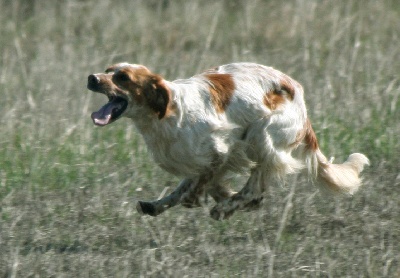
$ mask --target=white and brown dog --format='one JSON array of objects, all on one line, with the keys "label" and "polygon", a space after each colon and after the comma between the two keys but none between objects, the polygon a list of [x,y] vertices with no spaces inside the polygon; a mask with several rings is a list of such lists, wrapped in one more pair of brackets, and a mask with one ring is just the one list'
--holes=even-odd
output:
[{"label": "white and brown dog", "polygon": [[[170,82],[141,65],[121,63],[109,67],[105,73],[93,74],[88,77],[88,89],[105,94],[110,100],[100,110],[92,114],[93,121],[96,125],[103,126],[113,122],[122,116],[131,118],[144,139],[157,164],[170,173],[184,178],[177,188],[170,194],[159,200],[150,202],[139,201],[137,207],[140,212],[154,216],[177,204],[182,204],[189,207],[199,205],[199,197],[204,191],[211,195],[217,203],[209,214],[215,219],[228,218],[235,210],[256,206],[260,203],[263,193],[269,184],[284,181],[285,176],[306,168],[316,184],[330,192],[353,194],[361,184],[359,174],[368,160],[363,154],[354,153],[342,164],[332,164],[320,151],[315,134],[308,118],[301,85],[290,77],[273,68],[251,63],[236,63],[220,66],[189,78]],[[232,173],[249,174],[248,182],[237,194],[228,187],[228,180]]]}]

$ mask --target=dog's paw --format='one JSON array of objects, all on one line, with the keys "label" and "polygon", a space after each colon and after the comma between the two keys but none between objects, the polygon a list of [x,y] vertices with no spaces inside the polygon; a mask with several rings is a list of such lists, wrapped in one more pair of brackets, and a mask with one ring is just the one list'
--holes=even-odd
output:
[{"label": "dog's paw", "polygon": [[157,216],[158,214],[156,209],[154,205],[150,202],[138,201],[136,207],[137,211],[141,214],[143,215],[146,214],[152,216]]},{"label": "dog's paw", "polygon": [[228,212],[224,211],[220,208],[217,206],[215,206],[210,212],[210,217],[214,219],[215,220],[221,220],[228,219],[233,213],[233,211]]}]

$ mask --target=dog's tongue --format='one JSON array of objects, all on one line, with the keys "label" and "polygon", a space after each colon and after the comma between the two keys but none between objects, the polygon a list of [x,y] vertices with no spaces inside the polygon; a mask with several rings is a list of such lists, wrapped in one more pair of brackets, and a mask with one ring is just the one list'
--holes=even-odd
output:
[{"label": "dog's tongue", "polygon": [[113,103],[111,102],[109,102],[106,104],[97,111],[98,112],[93,112],[91,115],[92,120],[95,125],[104,126],[108,124],[110,122],[112,111],[114,107]]}]

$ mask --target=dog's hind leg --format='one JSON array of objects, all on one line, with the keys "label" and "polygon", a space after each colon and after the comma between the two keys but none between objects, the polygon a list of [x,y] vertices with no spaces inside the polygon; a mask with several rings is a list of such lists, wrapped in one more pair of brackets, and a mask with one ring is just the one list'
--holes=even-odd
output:
[{"label": "dog's hind leg", "polygon": [[267,185],[267,181],[265,179],[265,174],[259,169],[254,169],[246,184],[241,191],[226,199],[217,204],[210,212],[210,216],[214,219],[219,220],[225,219],[230,217],[237,209],[257,207],[261,203],[262,199],[262,195],[265,190]]},{"label": "dog's hind leg", "polygon": [[188,208],[201,207],[202,205],[200,199],[201,196],[203,195],[207,201],[206,195],[209,194],[214,200],[214,201],[218,203],[233,196],[236,192],[231,190],[227,184],[223,182],[211,182],[207,183],[207,181],[200,179],[196,186],[192,186],[187,192],[183,194],[181,201],[182,206]]},{"label": "dog's hind leg", "polygon": [[206,192],[218,203],[231,197],[236,194],[237,194],[235,191],[231,190],[226,182],[223,181],[219,182],[212,183],[208,185],[207,186]]}]

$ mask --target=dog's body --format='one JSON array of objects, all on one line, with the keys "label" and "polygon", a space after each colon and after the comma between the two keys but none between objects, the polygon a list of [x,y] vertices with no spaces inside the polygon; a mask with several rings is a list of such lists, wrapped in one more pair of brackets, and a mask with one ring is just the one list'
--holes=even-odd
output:
[{"label": "dog's body", "polygon": [[[307,116],[302,86],[290,77],[272,68],[250,63],[239,63],[220,66],[188,79],[170,82],[151,72],[145,66],[122,63],[110,67],[105,74],[89,75],[87,88],[108,95],[111,101],[91,116],[96,125],[105,125],[123,116],[131,118],[142,135],[157,164],[167,171],[184,179],[174,192],[160,200],[152,202],[138,202],[138,208],[141,212],[152,215],[157,215],[166,209],[180,203],[189,206],[197,205],[199,196],[205,190],[219,203],[211,210],[211,216],[216,219],[227,218],[237,209],[257,205],[261,199],[267,185],[284,179],[286,175],[307,168],[318,184],[332,192],[347,193],[352,194],[361,184],[358,175],[369,161],[363,154],[352,154],[344,164],[331,164],[319,150],[317,140]],[[248,173],[250,176],[244,188],[238,193],[231,191],[226,180],[233,173]]]}]

